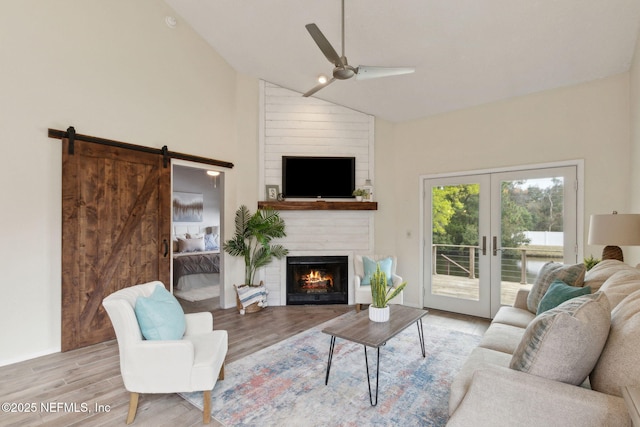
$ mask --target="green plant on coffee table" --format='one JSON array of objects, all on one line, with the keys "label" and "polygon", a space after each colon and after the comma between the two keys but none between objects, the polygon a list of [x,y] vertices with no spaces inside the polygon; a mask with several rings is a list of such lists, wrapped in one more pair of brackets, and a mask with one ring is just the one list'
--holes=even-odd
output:
[{"label": "green plant on coffee table", "polygon": [[372,306],[379,308],[383,308],[387,306],[388,302],[394,298],[404,289],[407,284],[407,281],[402,283],[396,287],[389,287],[386,274],[380,269],[380,264],[378,263],[375,271],[371,277],[370,284],[372,295]]}]

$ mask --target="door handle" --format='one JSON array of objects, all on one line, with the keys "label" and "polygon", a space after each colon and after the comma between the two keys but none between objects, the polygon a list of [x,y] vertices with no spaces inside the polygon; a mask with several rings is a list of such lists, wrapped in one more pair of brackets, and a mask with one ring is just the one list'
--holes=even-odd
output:
[{"label": "door handle", "polygon": [[163,257],[167,257],[168,256],[169,248],[168,241],[167,239],[163,239],[163,244],[164,250]]},{"label": "door handle", "polygon": [[482,238],[482,254],[483,256],[486,255],[486,251],[487,247],[486,248],[487,242],[487,238],[488,237],[484,236]]},{"label": "door handle", "polygon": [[493,236],[493,243],[492,247],[493,251],[493,256],[497,256],[497,250],[498,252],[497,243],[497,236]]}]

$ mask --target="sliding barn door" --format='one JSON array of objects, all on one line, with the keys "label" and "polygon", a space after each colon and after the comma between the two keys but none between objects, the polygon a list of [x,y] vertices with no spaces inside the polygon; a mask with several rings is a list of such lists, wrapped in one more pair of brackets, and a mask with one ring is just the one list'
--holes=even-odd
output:
[{"label": "sliding barn door", "polygon": [[112,339],[114,335],[110,321],[101,304],[103,298],[116,290],[154,280],[161,280],[168,287],[170,267],[169,245],[170,239],[170,166],[166,168],[160,155],[80,141],[73,142],[73,153],[69,153],[69,141],[63,138],[62,196],[62,350],[66,351]]}]

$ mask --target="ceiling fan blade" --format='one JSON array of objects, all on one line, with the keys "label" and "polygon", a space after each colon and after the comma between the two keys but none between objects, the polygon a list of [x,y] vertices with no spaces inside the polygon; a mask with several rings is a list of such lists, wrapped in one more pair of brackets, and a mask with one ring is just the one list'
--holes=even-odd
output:
[{"label": "ceiling fan blade", "polygon": [[305,26],[311,36],[325,56],[328,60],[336,66],[342,66],[344,65],[340,57],[332,46],[317,26],[316,24],[312,23]]},{"label": "ceiling fan blade", "polygon": [[322,89],[330,84],[336,80],[335,78],[331,78],[331,79],[326,82],[327,83],[322,83],[317,85],[305,93],[304,92],[303,97],[308,97],[314,94],[321,89]]},{"label": "ceiling fan blade", "polygon": [[409,74],[415,72],[415,68],[411,67],[388,67],[366,66],[359,66],[357,69],[356,80],[362,80],[385,77],[405,74]]}]

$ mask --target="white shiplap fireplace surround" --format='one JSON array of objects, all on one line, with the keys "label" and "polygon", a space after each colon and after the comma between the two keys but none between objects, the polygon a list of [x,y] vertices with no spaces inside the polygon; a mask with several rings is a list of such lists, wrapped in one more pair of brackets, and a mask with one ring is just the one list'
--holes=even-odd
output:
[{"label": "white shiplap fireplace surround", "polygon": [[[369,115],[311,97],[305,98],[299,93],[266,82],[260,81],[259,159],[260,195],[265,199],[265,185],[282,185],[281,159],[283,155],[312,156],[351,156],[356,158],[356,187],[364,185],[367,178],[373,179],[374,163],[374,117]],[[286,238],[279,240],[289,251],[289,256],[348,256],[349,304],[353,304],[353,254],[373,253],[375,210],[356,211],[350,210],[284,210],[279,213],[286,223]],[[269,305],[286,305],[286,259],[274,261],[260,272],[269,292],[268,301]],[[290,201],[310,199],[286,199]]]}]

